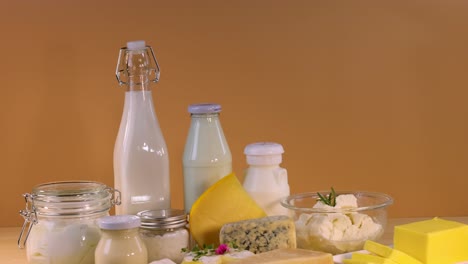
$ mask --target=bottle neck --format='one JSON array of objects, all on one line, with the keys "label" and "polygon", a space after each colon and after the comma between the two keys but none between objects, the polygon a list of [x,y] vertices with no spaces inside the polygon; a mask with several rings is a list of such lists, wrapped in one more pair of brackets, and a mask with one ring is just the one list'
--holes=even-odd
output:
[{"label": "bottle neck", "polygon": [[126,91],[151,91],[151,83],[147,75],[141,75],[137,76],[132,76],[131,75],[130,80],[128,85],[126,85]]},{"label": "bottle neck", "polygon": [[192,119],[208,119],[206,120],[215,119],[219,119],[219,113],[192,113],[191,116]]},{"label": "bottle neck", "polygon": [[[206,114],[191,114],[191,128],[196,130],[201,129],[216,130],[218,134],[219,133],[223,133],[219,117],[219,113],[210,113]],[[199,127],[201,126],[205,127],[203,128]]]}]

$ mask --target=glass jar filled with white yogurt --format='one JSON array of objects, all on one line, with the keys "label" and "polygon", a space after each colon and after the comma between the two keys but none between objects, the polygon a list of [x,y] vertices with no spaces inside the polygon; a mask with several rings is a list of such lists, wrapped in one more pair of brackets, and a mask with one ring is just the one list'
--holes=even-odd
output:
[{"label": "glass jar filled with white yogurt", "polygon": [[181,263],[183,259],[184,255],[180,249],[189,247],[189,233],[187,229],[187,217],[184,210],[170,209],[164,210],[148,210],[140,212],[137,215],[141,218],[140,236],[145,243],[148,251],[148,262],[159,260],[166,258],[170,259],[176,263]]},{"label": "glass jar filled with white yogurt", "polygon": [[107,216],[100,218],[98,222],[102,232],[102,236],[95,251],[95,260],[96,264],[148,264],[148,258],[146,246],[140,237],[138,230],[141,223],[139,217],[132,215],[116,215],[114,216]]},{"label": "glass jar filled with white yogurt", "polygon": [[57,263],[78,264],[94,264],[94,252],[101,235],[97,222],[99,218],[108,215],[111,207],[116,204],[120,204],[120,196],[119,192],[99,182],[85,181],[67,181],[65,182],[54,182],[42,184],[34,187],[31,193],[24,194],[26,202],[26,209],[19,212],[25,219],[18,243],[20,248],[26,247],[28,263],[33,264]]}]

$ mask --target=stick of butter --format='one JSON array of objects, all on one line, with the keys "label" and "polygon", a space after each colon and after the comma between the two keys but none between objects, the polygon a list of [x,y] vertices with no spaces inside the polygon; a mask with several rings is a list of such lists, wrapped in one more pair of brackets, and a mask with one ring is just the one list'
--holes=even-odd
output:
[{"label": "stick of butter", "polygon": [[399,250],[390,248],[391,247],[386,246],[370,240],[367,240],[364,245],[364,249],[379,256],[390,259],[396,263],[401,264],[421,264],[423,263],[405,253]]},{"label": "stick of butter", "polygon": [[450,221],[438,218],[396,226],[394,231],[394,245],[395,249],[400,250],[426,264],[451,264],[462,261],[468,260],[468,225],[454,221]]},{"label": "stick of butter", "polygon": [[380,264],[398,264],[393,261],[389,259],[374,255],[367,254],[363,253],[353,253],[351,259],[349,260],[345,260],[344,263],[347,264],[367,263]]},{"label": "stick of butter", "polygon": [[302,249],[292,249],[278,249],[262,253],[236,261],[235,264],[334,264],[332,254],[315,251],[313,251]]}]

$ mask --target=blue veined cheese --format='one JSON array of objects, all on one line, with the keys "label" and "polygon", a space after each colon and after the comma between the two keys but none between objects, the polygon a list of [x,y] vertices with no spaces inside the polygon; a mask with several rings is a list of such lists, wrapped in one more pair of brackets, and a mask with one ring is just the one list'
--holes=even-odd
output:
[{"label": "blue veined cheese", "polygon": [[259,253],[282,248],[296,248],[296,235],[295,226],[293,220],[286,216],[269,216],[269,217],[247,220],[225,224],[221,229],[220,234],[220,243],[224,244],[233,243],[241,249],[250,251],[254,253]]}]

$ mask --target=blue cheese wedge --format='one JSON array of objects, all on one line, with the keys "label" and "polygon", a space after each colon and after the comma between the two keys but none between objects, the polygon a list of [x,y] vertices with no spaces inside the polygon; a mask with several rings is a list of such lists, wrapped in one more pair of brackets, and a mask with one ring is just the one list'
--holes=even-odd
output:
[{"label": "blue cheese wedge", "polygon": [[247,220],[225,224],[221,229],[220,234],[220,243],[225,244],[232,243],[236,245],[241,249],[250,251],[256,254],[269,251],[276,249],[291,248],[296,248],[296,235],[295,226],[293,220],[286,216],[269,216],[269,217]]}]

